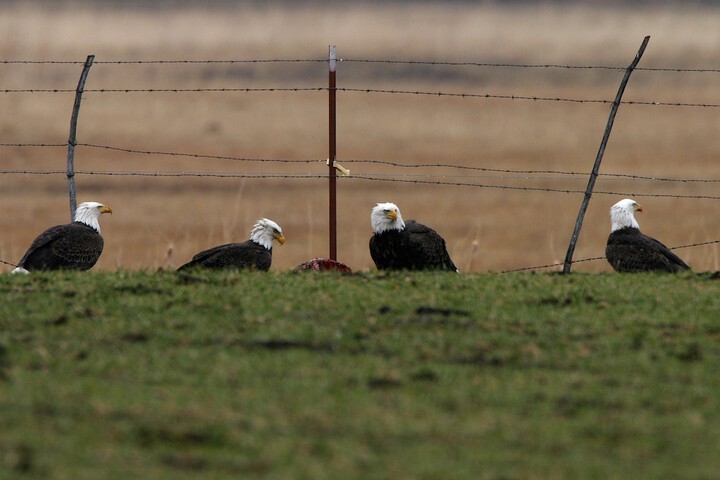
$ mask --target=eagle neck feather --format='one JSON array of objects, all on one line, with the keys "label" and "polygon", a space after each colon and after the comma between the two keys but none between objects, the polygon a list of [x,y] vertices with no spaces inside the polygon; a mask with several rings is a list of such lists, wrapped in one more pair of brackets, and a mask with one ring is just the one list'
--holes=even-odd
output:
[{"label": "eagle neck feather", "polygon": [[101,233],[99,222],[99,218],[97,212],[87,209],[77,209],[74,221],[88,226],[92,228],[99,234]]}]

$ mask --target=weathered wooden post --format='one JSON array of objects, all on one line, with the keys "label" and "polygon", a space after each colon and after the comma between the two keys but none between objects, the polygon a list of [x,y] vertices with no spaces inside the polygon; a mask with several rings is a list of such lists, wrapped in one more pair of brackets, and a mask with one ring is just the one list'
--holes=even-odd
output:
[{"label": "weathered wooden post", "polygon": [[75,99],[71,117],[67,156],[67,178],[69,194],[70,212],[70,216],[71,222],[74,221],[74,216],[76,208],[76,198],[74,172],[74,153],[76,142],[76,138],[77,124],[82,95],[84,91],[85,82],[95,57],[94,55],[89,55],[86,60],[77,86]]},{"label": "weathered wooden post", "polygon": [[570,273],[573,255],[582,225],[583,221],[593,190],[594,186],[605,150],[622,97],[630,76],[640,60],[649,41],[650,36],[646,36],[643,41],[640,48],[632,62],[627,68],[624,76],[612,105],[608,121],[585,192],[565,258],[562,273]]}]

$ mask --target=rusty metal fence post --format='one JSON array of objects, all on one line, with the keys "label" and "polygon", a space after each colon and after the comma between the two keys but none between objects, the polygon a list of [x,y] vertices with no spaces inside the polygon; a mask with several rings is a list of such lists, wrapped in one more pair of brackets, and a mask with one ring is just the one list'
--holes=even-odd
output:
[{"label": "rusty metal fence post", "polygon": [[336,53],[335,46],[329,46],[329,84],[328,88],[329,98],[329,155],[328,159],[329,191],[329,258],[332,260],[337,260],[337,225],[336,202],[336,181],[337,177],[335,164],[336,162]]}]

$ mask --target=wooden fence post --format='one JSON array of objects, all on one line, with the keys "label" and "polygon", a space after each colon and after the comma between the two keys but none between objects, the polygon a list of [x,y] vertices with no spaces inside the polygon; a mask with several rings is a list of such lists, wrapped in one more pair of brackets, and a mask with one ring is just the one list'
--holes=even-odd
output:
[{"label": "wooden fence post", "polygon": [[565,258],[562,273],[570,273],[573,255],[585,215],[593,190],[595,182],[597,178],[600,166],[613,125],[615,116],[620,105],[623,94],[631,74],[639,62],[651,37],[646,35],[635,57],[626,70],[618,91],[612,105],[608,121],[595,161],[585,192]]},{"label": "wooden fence post", "polygon": [[69,194],[70,212],[70,216],[71,222],[74,221],[74,216],[76,208],[76,197],[74,173],[74,151],[76,143],[76,138],[77,124],[79,113],[80,105],[86,79],[95,57],[94,55],[89,55],[86,60],[77,86],[75,99],[71,117],[67,156],[67,178]]}]

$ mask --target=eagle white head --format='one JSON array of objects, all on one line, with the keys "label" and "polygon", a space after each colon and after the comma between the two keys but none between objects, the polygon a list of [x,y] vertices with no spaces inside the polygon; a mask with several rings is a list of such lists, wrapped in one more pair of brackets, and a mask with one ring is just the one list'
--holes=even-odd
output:
[{"label": "eagle white head", "polygon": [[372,209],[371,216],[371,223],[374,233],[381,233],[392,230],[402,231],[406,227],[399,209],[394,203],[379,203]]},{"label": "eagle white head", "polygon": [[639,225],[635,218],[634,213],[637,211],[642,212],[641,206],[635,201],[631,199],[623,199],[615,204],[610,208],[611,230],[612,232],[629,227],[639,229]]},{"label": "eagle white head", "polygon": [[266,218],[262,218],[256,222],[251,231],[250,240],[260,245],[269,250],[271,249],[273,240],[277,240],[281,245],[285,243],[285,238],[279,225],[273,221]]},{"label": "eagle white head", "polygon": [[83,223],[95,229],[100,234],[99,218],[101,214],[106,213],[112,214],[112,209],[109,207],[97,202],[84,202],[77,206],[74,216],[74,221]]}]

